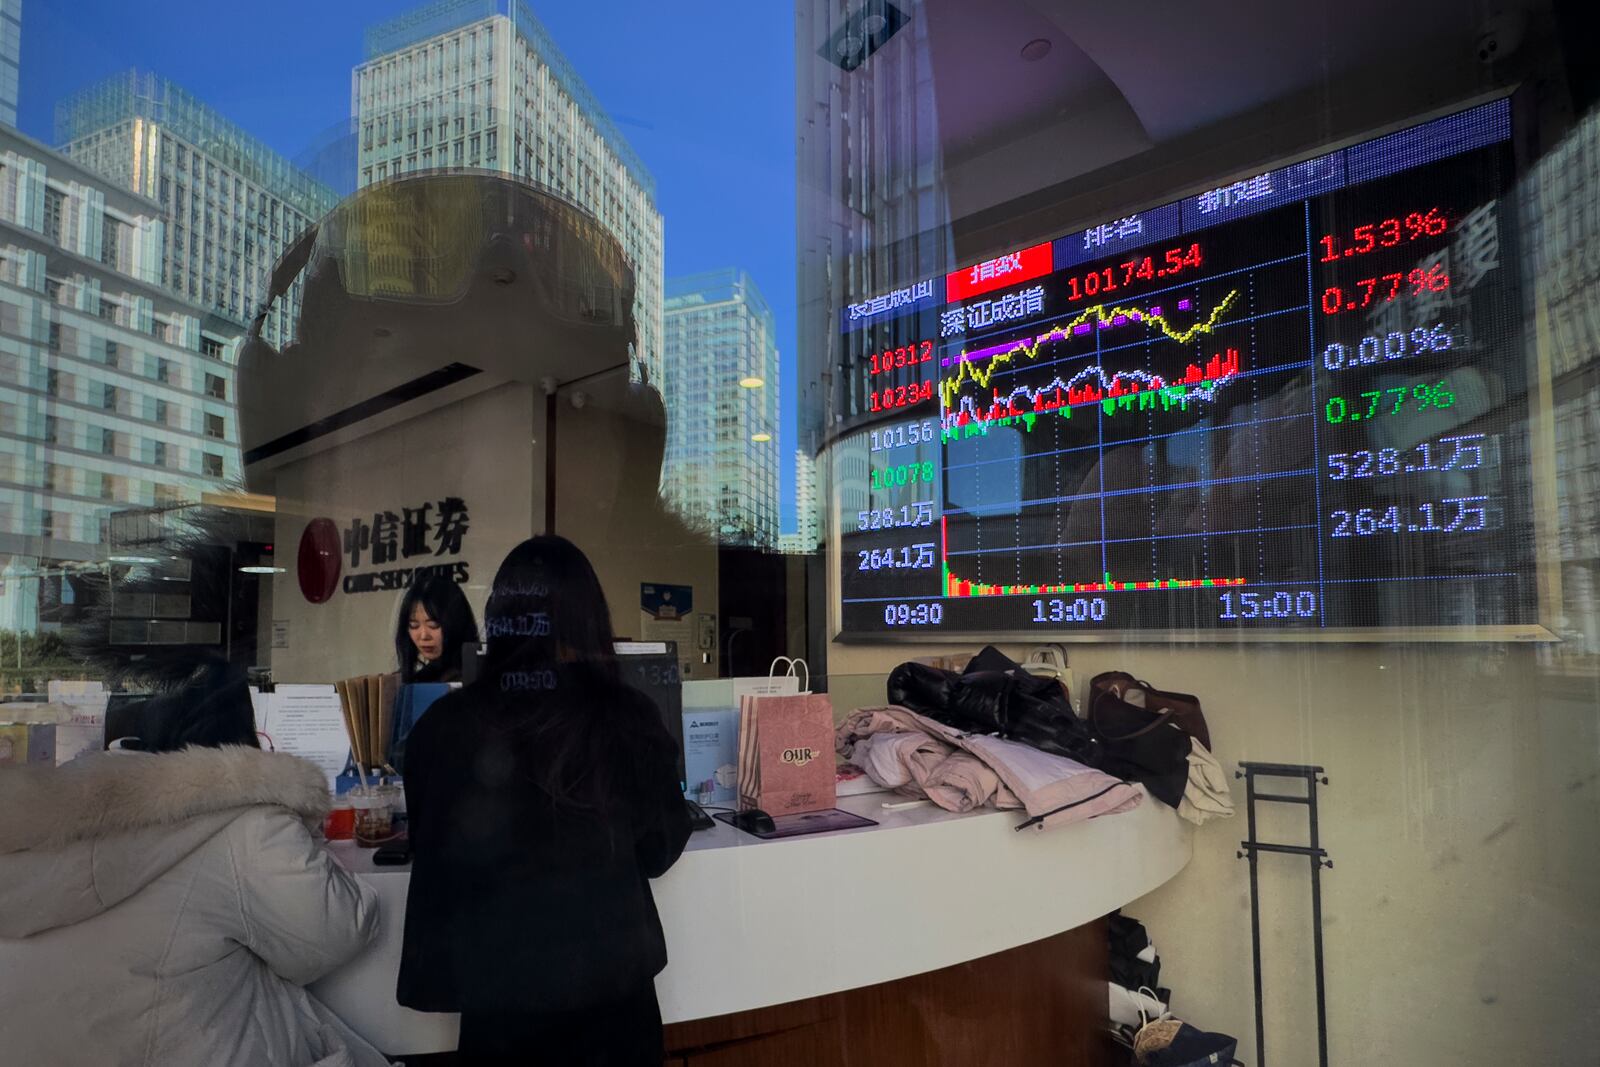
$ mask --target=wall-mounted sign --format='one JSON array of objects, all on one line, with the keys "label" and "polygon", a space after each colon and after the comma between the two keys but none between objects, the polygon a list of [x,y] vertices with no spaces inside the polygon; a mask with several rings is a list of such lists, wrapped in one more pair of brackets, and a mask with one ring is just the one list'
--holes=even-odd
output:
[{"label": "wall-mounted sign", "polygon": [[693,587],[686,585],[672,585],[657,583],[641,583],[641,609],[654,619],[659,620],[684,618],[691,612],[693,601]]},{"label": "wall-mounted sign", "polygon": [[[374,513],[369,522],[364,515],[351,519],[341,533],[329,518],[313,519],[302,538],[300,560],[301,587],[310,603],[323,603],[341,586],[346,595],[403,589],[426,578],[443,577],[460,584],[469,580],[469,563],[459,558],[470,524],[468,507],[461,498],[451,496],[438,501]],[[412,565],[345,574],[340,584],[340,571],[354,572],[364,566],[380,566],[408,560]]]}]

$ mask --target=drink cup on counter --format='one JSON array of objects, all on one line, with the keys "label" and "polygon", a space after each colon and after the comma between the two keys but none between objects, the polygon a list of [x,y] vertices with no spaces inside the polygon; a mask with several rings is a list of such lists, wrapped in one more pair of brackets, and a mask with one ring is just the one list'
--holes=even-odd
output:
[{"label": "drink cup on counter", "polygon": [[394,816],[399,797],[399,790],[391,785],[356,786],[348,795],[354,814],[354,835],[357,845],[363,847],[375,847],[395,837]]},{"label": "drink cup on counter", "polygon": [[355,812],[348,794],[335,797],[325,823],[325,836],[328,841],[347,841],[353,839],[355,826]]}]

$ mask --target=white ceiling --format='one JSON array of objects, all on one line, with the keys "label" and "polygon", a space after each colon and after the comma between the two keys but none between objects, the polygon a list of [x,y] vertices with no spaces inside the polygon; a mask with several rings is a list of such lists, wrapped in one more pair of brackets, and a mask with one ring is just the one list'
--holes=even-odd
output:
[{"label": "white ceiling", "polygon": [[[1549,0],[1239,0],[1204,5],[1191,0],[925,0],[910,7],[928,44],[934,107],[951,217],[957,218],[1076,177],[1290,97],[1325,90],[1324,104],[1304,117],[1312,125],[1339,102],[1335,95],[1381,96],[1392,81],[1397,118],[1422,105],[1430,79],[1455,94],[1488,87],[1493,77],[1473,56],[1474,33],[1488,10],[1520,4],[1545,9]],[[1051,53],[1037,63],[1021,59],[1021,47],[1038,37],[1052,41]]]}]

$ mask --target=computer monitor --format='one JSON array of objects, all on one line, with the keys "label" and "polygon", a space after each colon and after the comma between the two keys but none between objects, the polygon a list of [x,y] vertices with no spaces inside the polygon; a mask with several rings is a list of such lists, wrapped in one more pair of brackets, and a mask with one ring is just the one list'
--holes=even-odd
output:
[{"label": "computer monitor", "polygon": [[[680,786],[686,785],[686,776],[682,722],[682,682],[676,642],[617,641],[614,646],[625,681],[648,696],[654,703],[676,747]],[[463,646],[462,667],[462,682],[469,685],[476,680],[481,670],[483,645],[479,643],[468,643]]]},{"label": "computer monitor", "polygon": [[676,748],[680,789],[686,786],[686,776],[682,719],[682,681],[676,641],[640,642],[618,641],[615,646],[624,681],[649,696],[656,706]]}]

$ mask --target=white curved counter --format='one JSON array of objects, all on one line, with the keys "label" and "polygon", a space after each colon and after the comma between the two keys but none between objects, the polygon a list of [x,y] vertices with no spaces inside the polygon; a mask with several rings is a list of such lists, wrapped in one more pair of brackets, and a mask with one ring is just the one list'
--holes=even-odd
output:
[{"label": "white curved counter", "polygon": [[[838,806],[879,821],[878,827],[763,842],[723,824],[694,835],[683,858],[654,888],[671,962],[657,981],[664,1023],[703,1019],[882,983],[988,956],[1073,929],[1148,893],[1177,874],[1191,858],[1192,834],[1173,810],[1148,797],[1133,811],[1043,832],[1013,830],[1022,813],[986,810],[959,816],[928,805],[897,811],[882,810],[888,793],[843,798]],[[396,1056],[455,1049],[457,1017],[414,1012],[394,1002],[409,869],[372,867],[371,852],[343,844],[332,846],[343,863],[379,892],[382,928],[378,944],[311,988],[315,994],[371,1043]]]}]

